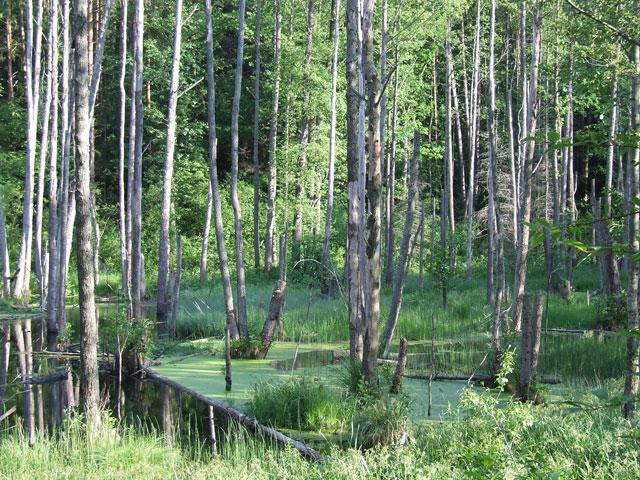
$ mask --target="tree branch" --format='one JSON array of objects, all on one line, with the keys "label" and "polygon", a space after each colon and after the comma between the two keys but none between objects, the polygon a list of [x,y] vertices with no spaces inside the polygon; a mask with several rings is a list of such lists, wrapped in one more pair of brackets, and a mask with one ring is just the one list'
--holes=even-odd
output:
[{"label": "tree branch", "polygon": [[607,21],[598,17],[579,6],[572,0],[565,0],[574,10],[583,15],[589,18],[599,24],[605,27],[619,37],[637,46],[640,46],[640,41],[631,37],[631,36],[616,27]]}]

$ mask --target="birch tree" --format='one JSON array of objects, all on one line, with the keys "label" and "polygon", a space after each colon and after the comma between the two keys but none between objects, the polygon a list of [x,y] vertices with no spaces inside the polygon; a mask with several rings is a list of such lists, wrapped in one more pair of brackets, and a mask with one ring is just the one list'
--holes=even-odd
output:
[{"label": "birch tree", "polygon": [[167,123],[166,155],[165,159],[162,200],[158,263],[157,298],[157,320],[162,326],[166,321],[170,306],[168,302],[167,279],[170,256],[170,250],[169,237],[171,206],[176,134],[176,115],[179,85],[182,32],[182,0],[176,0],[175,13],[175,24],[171,75],[168,104]]},{"label": "birch tree", "polygon": [[256,0],[255,8],[256,10],[255,41],[255,62],[254,95],[253,143],[252,155],[253,165],[253,185],[254,189],[253,218],[253,232],[254,264],[255,268],[259,270],[260,264],[260,227],[259,223],[260,191],[259,139],[260,127],[260,87],[261,65],[261,58],[260,54],[261,44],[262,0]]}]

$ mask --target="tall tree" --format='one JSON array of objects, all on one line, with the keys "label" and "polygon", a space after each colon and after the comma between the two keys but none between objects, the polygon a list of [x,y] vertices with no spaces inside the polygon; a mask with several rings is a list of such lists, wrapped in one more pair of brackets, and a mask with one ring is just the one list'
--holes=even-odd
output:
[{"label": "tall tree", "polygon": [[310,130],[311,122],[306,107],[309,103],[311,96],[311,84],[310,73],[313,42],[313,30],[315,11],[315,0],[308,0],[307,11],[307,29],[303,77],[303,94],[302,105],[304,106],[302,116],[300,130],[300,152],[298,158],[298,168],[301,175],[296,184],[296,206],[294,216],[294,233],[292,249],[292,259],[294,263],[300,260],[303,228],[303,206],[306,199],[306,189],[304,175],[307,162],[307,152],[310,139]]},{"label": "tall tree", "polygon": [[213,208],[213,195],[211,183],[209,179],[208,186],[207,204],[205,212],[205,220],[202,239],[199,266],[199,276],[201,287],[206,283],[207,275],[208,251],[211,223],[211,219]]},{"label": "tall tree", "polygon": [[327,200],[325,228],[325,232],[323,246],[323,251],[321,264],[322,270],[321,274],[324,278],[322,290],[325,294],[329,293],[329,280],[330,246],[333,217],[334,194],[335,161],[336,157],[336,109],[337,87],[339,38],[340,26],[339,22],[340,12],[340,0],[333,0],[332,24],[333,28],[332,32],[333,42],[331,61],[331,79],[330,119],[329,152],[328,179]]},{"label": "tall tree", "polygon": [[180,71],[180,65],[182,34],[182,0],[176,0],[175,13],[175,24],[171,75],[168,104],[167,123],[166,155],[164,166],[164,172],[160,230],[158,262],[157,299],[157,320],[162,326],[166,322],[170,307],[168,300],[167,279],[170,256],[170,246],[169,237],[172,187],[174,164],[176,132],[176,117]]},{"label": "tall tree", "polygon": [[119,188],[119,224],[121,271],[121,286],[123,294],[127,293],[129,289],[128,273],[129,255],[127,244],[127,222],[126,215],[125,162],[126,110],[126,100],[127,96],[126,91],[125,84],[127,65],[127,17],[129,0],[122,0],[122,17],[120,27],[120,48],[119,99],[119,123],[118,142],[119,166],[118,170]]},{"label": "tall tree", "polygon": [[1,269],[0,273],[2,276],[2,296],[7,298],[10,294],[10,268],[6,226],[2,192],[0,192],[0,251]]},{"label": "tall tree", "polygon": [[227,321],[226,322],[225,334],[235,339],[239,338],[234,306],[233,296],[223,226],[220,194],[217,171],[217,139],[215,113],[215,90],[213,36],[211,0],[205,0],[206,30],[207,65],[207,79],[208,142],[209,175],[213,201],[214,224],[220,267]]},{"label": "tall tree", "polygon": [[13,77],[13,30],[12,23],[13,19],[12,8],[12,0],[7,0],[6,8],[7,6],[5,21],[6,45],[7,77],[7,97],[12,100],[14,96]]},{"label": "tall tree", "polygon": [[260,183],[259,148],[260,124],[260,92],[261,58],[260,54],[261,44],[262,3],[262,0],[256,0],[255,8],[256,10],[255,41],[255,56],[254,101],[253,144],[252,154],[253,164],[253,185],[254,189],[253,218],[253,236],[254,258],[254,265],[257,270],[260,266],[260,231],[259,227]]},{"label": "tall tree", "polygon": [[75,86],[75,122],[76,198],[78,214],[77,229],[77,254],[80,314],[81,346],[81,400],[89,441],[96,440],[100,421],[97,349],[98,330],[94,292],[94,284],[91,213],[89,140],[90,132],[89,105],[89,92],[87,0],[75,0],[74,4]]},{"label": "tall tree", "polygon": [[368,129],[367,142],[369,158],[368,167],[367,195],[368,207],[366,249],[367,261],[367,274],[365,280],[365,331],[363,355],[363,375],[370,385],[377,387],[378,383],[376,371],[379,337],[378,333],[380,317],[380,279],[381,263],[380,258],[382,187],[381,167],[380,122],[380,113],[379,96],[381,91],[379,74],[374,61],[374,16],[375,0],[365,0],[363,5],[362,22],[362,43],[363,70],[365,78],[367,97]]},{"label": "tall tree", "polygon": [[245,16],[246,4],[245,0],[239,0],[238,9],[238,20],[239,18],[234,89],[231,114],[231,180],[230,191],[234,215],[237,293],[237,323],[240,334],[243,338],[248,338],[246,295],[245,266],[244,259],[244,244],[242,228],[242,215],[241,206],[238,194],[238,125],[242,79],[243,70],[245,30]]},{"label": "tall tree", "polygon": [[273,69],[273,86],[272,107],[270,123],[269,141],[268,166],[267,220],[265,242],[265,271],[270,272],[273,265],[276,239],[275,226],[276,219],[275,214],[275,208],[277,181],[276,176],[277,169],[276,156],[277,131],[280,85],[280,60],[281,38],[281,21],[280,0],[274,0],[274,24],[273,42],[274,46]]}]

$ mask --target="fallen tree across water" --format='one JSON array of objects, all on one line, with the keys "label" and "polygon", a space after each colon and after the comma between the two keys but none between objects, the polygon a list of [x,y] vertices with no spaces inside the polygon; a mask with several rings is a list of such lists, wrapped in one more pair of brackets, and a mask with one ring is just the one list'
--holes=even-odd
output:
[{"label": "fallen tree across water", "polygon": [[230,406],[212,399],[159,374],[149,367],[145,367],[144,370],[148,378],[155,380],[170,386],[177,390],[191,395],[211,407],[217,412],[236,420],[251,431],[256,433],[260,433],[282,445],[287,445],[292,447],[298,451],[303,457],[313,461],[318,461],[322,458],[319,453],[304,443],[291,438],[276,430],[261,424],[255,419],[246,415],[238,410]]}]

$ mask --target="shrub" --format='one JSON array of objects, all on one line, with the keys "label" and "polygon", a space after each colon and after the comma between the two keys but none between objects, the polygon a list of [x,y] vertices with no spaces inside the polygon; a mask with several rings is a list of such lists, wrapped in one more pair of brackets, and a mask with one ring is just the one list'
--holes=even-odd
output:
[{"label": "shrub", "polygon": [[627,308],[626,297],[624,293],[621,293],[616,295],[600,296],[595,301],[597,325],[606,330],[613,330],[622,328],[626,325],[627,317]]},{"label": "shrub", "polygon": [[383,395],[380,399],[364,402],[352,419],[352,442],[355,447],[366,449],[378,446],[404,444],[408,435],[409,402],[402,396]]},{"label": "shrub", "polygon": [[300,377],[292,377],[282,382],[276,383],[260,383],[255,386],[252,398],[248,405],[248,412],[262,422],[279,427],[307,430],[314,430],[327,429],[337,431],[345,426],[349,411],[348,404],[343,401],[319,380]]}]

